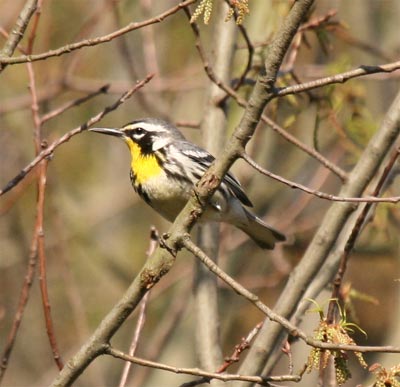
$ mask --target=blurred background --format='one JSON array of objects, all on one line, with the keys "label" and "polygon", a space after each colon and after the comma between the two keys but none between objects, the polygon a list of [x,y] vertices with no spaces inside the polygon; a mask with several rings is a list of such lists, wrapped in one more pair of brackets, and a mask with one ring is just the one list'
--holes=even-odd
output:
[{"label": "blurred background", "polygon": [[[65,362],[76,351],[125,291],[145,261],[151,225],[165,233],[170,225],[135,196],[129,181],[129,154],[124,144],[112,138],[84,132],[57,148],[48,166],[44,227],[48,286],[56,337],[61,354]],[[204,141],[198,127],[205,112],[206,92],[210,82],[195,46],[195,38],[184,12],[180,11],[160,22],[131,32],[108,43],[73,51],[69,54],[33,63],[41,116],[109,84],[109,90],[46,121],[42,128],[42,136],[49,144],[84,122],[112,103],[138,80],[153,72],[154,79],[124,104],[103,119],[98,126],[117,127],[140,117],[163,117],[178,125],[188,139],[200,144]],[[255,205],[255,212],[288,236],[288,243],[268,252],[260,250],[239,231],[228,226],[221,226],[220,266],[271,306],[279,295],[291,270],[301,258],[330,203],[290,188],[257,173],[240,160],[232,167]],[[309,147],[313,147],[346,171],[351,170],[372,134],[376,131],[399,88],[399,73],[374,75],[302,94],[274,100],[268,107],[268,115]],[[337,1],[322,0],[317,3],[309,20],[319,20],[318,26],[306,32],[293,64],[287,59],[277,85],[282,86],[311,80],[349,70],[361,65],[374,65],[395,61],[400,51],[398,28],[400,4],[397,0],[369,0]],[[381,204],[362,234],[350,262],[346,278],[353,307],[350,318],[367,332],[367,338],[360,334],[355,336],[357,343],[365,345],[398,345],[399,289],[399,246],[398,237],[400,217],[398,206]],[[193,306],[191,295],[194,258],[187,254],[181,254],[172,270],[152,291],[137,355],[183,367],[195,366]],[[130,23],[150,19],[175,6],[177,1],[44,0],[34,47],[35,54],[85,39],[105,35]],[[21,290],[28,266],[34,227],[37,196],[36,173],[32,172],[15,188],[0,198],[0,351],[4,348],[17,308]],[[2,187],[34,158],[32,105],[26,64],[8,66],[0,77],[0,183]],[[36,275],[3,382],[3,386],[44,386],[57,374],[46,333],[38,279]],[[286,178],[333,195],[340,189],[341,181],[320,164],[267,127],[260,125],[247,150],[260,165]],[[254,77],[263,61],[266,46],[289,9],[289,1],[252,0],[243,25],[255,49],[248,85],[241,88],[240,95],[247,97]],[[230,355],[234,347],[263,317],[261,313],[220,283],[221,334],[223,353]],[[123,365],[121,361],[103,357],[95,361],[76,384],[83,386],[117,385]],[[128,386],[178,385],[193,378],[134,367]],[[21,0],[0,0],[1,47],[5,41],[4,33],[11,30],[24,4]],[[137,311],[123,326],[112,341],[118,349],[127,350],[135,325]],[[239,77],[245,67],[248,54],[243,36],[238,34],[232,78]],[[206,27],[199,18],[201,44],[212,62],[214,14]],[[229,133],[238,125],[243,110],[233,101],[228,102]],[[369,355],[366,362],[394,364],[396,356]],[[310,313],[304,328],[310,335],[318,322],[318,314]],[[395,174],[386,196],[400,195],[399,178]],[[295,369],[301,369],[306,355],[295,360]],[[330,295],[329,290],[318,301],[324,306]],[[354,371],[353,385],[365,376]],[[288,373],[284,363],[279,372]],[[21,48],[28,43],[24,37]]]}]

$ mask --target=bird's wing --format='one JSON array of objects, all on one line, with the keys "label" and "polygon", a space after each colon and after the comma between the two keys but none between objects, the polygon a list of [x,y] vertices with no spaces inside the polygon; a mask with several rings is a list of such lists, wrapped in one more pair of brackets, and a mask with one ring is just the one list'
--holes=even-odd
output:
[{"label": "bird's wing", "polygon": [[[186,142],[186,145],[182,151],[184,154],[194,162],[201,172],[198,176],[199,179],[210,166],[215,159],[210,153],[200,147],[194,146],[190,143]],[[245,206],[253,207],[253,205],[243,190],[240,183],[234,176],[232,173],[228,172],[225,176],[221,184],[221,188],[224,188],[224,186]]]}]

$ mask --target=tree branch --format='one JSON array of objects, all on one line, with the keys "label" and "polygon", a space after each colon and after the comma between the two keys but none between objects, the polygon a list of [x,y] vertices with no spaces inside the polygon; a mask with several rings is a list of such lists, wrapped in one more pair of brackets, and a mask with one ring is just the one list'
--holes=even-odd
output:
[{"label": "tree branch", "polygon": [[[27,0],[24,7],[19,15],[15,25],[8,37],[7,41],[0,52],[0,58],[8,58],[12,56],[19,43],[23,37],[26,29],[31,18],[36,11],[37,5],[38,0]],[[0,61],[0,73],[8,65]]]},{"label": "tree branch", "polygon": [[105,354],[140,365],[163,370],[179,374],[185,374],[205,377],[209,381],[213,379],[219,380],[227,382],[228,381],[241,380],[259,384],[267,387],[271,381],[278,382],[292,381],[297,382],[301,380],[300,376],[296,375],[268,376],[268,377],[227,374],[208,372],[198,368],[191,368],[175,367],[160,363],[147,360],[137,357],[128,355],[110,346],[105,349]]},{"label": "tree branch", "polygon": [[286,179],[263,168],[250,158],[249,154],[243,153],[242,158],[250,165],[255,169],[262,174],[282,183],[294,189],[299,189],[302,191],[315,196],[319,198],[331,201],[341,202],[364,203],[390,203],[395,204],[400,202],[400,196],[388,197],[378,197],[374,195],[373,196],[357,197],[343,197],[325,193],[307,187],[303,185]]},{"label": "tree branch", "polygon": [[349,80],[357,77],[379,73],[388,73],[396,71],[400,69],[400,61],[396,61],[391,63],[379,65],[371,66],[363,65],[358,68],[339,74],[322,78],[316,80],[282,88],[276,90],[276,96],[279,97],[297,93],[310,90],[331,84],[344,83]]},{"label": "tree branch", "polygon": [[134,22],[127,25],[126,26],[111,33],[100,37],[88,39],[78,42],[66,45],[57,49],[51,50],[40,54],[24,55],[10,58],[0,54],[0,66],[5,65],[23,63],[28,62],[32,62],[46,59],[51,57],[60,56],[81,48],[91,46],[95,46],[112,40],[122,35],[137,29],[153,24],[161,22],[167,17],[177,12],[181,9],[195,2],[197,0],[186,0],[164,12],[150,19],[140,22]]}]

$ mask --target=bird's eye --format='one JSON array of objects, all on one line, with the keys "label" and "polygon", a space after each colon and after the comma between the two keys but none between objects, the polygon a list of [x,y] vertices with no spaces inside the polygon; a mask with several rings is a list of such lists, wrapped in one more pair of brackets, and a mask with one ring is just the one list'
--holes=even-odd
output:
[{"label": "bird's eye", "polygon": [[140,127],[134,129],[134,134],[139,134],[139,135],[144,133],[144,129]]}]

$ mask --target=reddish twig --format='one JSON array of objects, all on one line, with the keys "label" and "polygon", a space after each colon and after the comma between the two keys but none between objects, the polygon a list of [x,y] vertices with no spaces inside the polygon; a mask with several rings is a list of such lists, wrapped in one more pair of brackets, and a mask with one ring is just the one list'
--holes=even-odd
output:
[{"label": "reddish twig", "polygon": [[[233,353],[228,357],[226,357],[223,364],[217,369],[216,374],[221,374],[225,372],[231,365],[239,361],[241,353],[250,347],[250,343],[254,338],[257,334],[261,328],[263,323],[260,322],[252,329],[246,337],[242,337],[240,344],[235,345]],[[212,378],[205,376],[203,378],[182,384],[180,387],[193,387],[201,384],[210,383]]]},{"label": "reddish twig", "polygon": [[293,374],[294,366],[293,361],[293,357],[291,349],[291,345],[289,341],[287,339],[283,345],[282,349],[281,349],[284,354],[287,355],[289,364],[288,366],[290,376],[291,375]]},{"label": "reddish twig", "polygon": [[70,131],[52,143],[45,149],[38,154],[29,164],[22,169],[18,175],[8,182],[0,192],[0,196],[3,195],[14,187],[34,168],[45,158],[51,156],[56,148],[69,140],[74,136],[88,129],[87,128],[101,120],[104,116],[117,108],[134,94],[137,90],[141,88],[152,79],[154,75],[149,75],[141,81],[136,83],[136,85],[126,92],[114,103],[106,108],[95,116],[91,118],[86,122],[78,127]]},{"label": "reddish twig", "polygon": [[[317,17],[314,18],[302,24],[299,29],[298,32],[302,32],[319,28],[325,24],[329,22],[332,17],[336,16],[337,12],[337,10],[330,10],[324,15]],[[337,24],[337,22],[334,23]]]},{"label": "reddish twig", "polygon": [[[363,224],[364,224],[373,202],[368,202],[364,207],[359,215],[347,241],[345,245],[343,253],[341,257],[338,270],[333,282],[333,288],[331,300],[329,304],[327,315],[327,323],[332,324],[335,319],[335,313],[338,307],[337,301],[339,298],[342,282],[347,266],[350,254],[354,247],[356,241],[361,232]],[[384,169],[380,178],[374,190],[373,195],[377,197],[380,193],[387,178],[400,155],[400,146],[393,153]]]},{"label": "reddish twig", "polygon": [[233,351],[232,355],[226,358],[225,359],[224,363],[220,366],[216,372],[219,373],[225,372],[228,367],[234,363],[239,361],[240,360],[240,356],[242,352],[250,347],[250,342],[252,341],[259,331],[262,325],[262,322],[260,322],[251,330],[247,336],[242,338],[240,344],[235,345],[234,351]]},{"label": "reddish twig", "polygon": [[58,348],[51,311],[51,306],[47,286],[46,261],[43,224],[44,200],[44,195],[46,184],[46,173],[48,161],[47,159],[41,161],[39,169],[39,179],[38,184],[42,192],[40,200],[39,212],[38,217],[40,221],[37,226],[36,234],[38,241],[39,272],[39,280],[45,319],[46,329],[53,355],[54,360],[59,370],[63,369],[63,363]]},{"label": "reddish twig", "polygon": [[[28,268],[27,272],[21,292],[17,310],[12,326],[8,336],[5,348],[2,355],[0,369],[0,384],[4,376],[24,313],[35,274],[41,233],[40,232],[43,228],[43,218],[45,187],[42,178],[46,176],[46,166],[47,160],[42,162],[43,167],[39,171],[39,176],[37,188],[38,194],[36,209],[36,217],[33,236],[30,250]],[[18,46],[20,40],[23,36],[28,23],[37,8],[37,0],[33,1],[27,1],[24,8],[19,16],[15,27],[9,36],[3,29],[2,34],[6,36],[8,40],[1,53],[3,55],[11,55]],[[27,68],[30,80],[31,102],[31,108],[35,125],[34,136],[34,143],[36,154],[40,151],[40,121],[38,117],[37,97],[35,91],[34,75],[32,65],[28,63]],[[34,40],[34,36],[38,20],[37,16],[29,39],[29,49],[32,50]],[[0,71],[5,68],[0,66]]]},{"label": "reddish twig", "polygon": [[[63,367],[63,363],[58,349],[51,311],[51,307],[48,292],[46,276],[46,261],[44,231],[44,204],[47,176],[47,167],[49,159],[44,159],[39,163],[38,184],[38,204],[37,209],[38,221],[34,233],[37,239],[37,250],[39,261],[39,280],[45,319],[47,333],[55,362],[60,371]],[[35,154],[38,155],[42,149],[46,146],[46,142],[42,138],[41,132],[42,122],[39,113],[39,108],[36,90],[36,81],[32,63],[27,63],[29,79],[29,88],[32,99],[32,103],[31,107],[34,124],[34,138]],[[39,0],[37,6],[33,21],[32,28],[28,38],[28,53],[32,53],[37,28],[38,28],[43,0]]]}]

